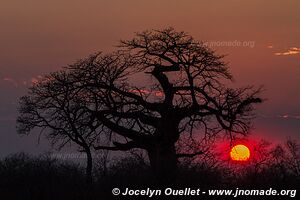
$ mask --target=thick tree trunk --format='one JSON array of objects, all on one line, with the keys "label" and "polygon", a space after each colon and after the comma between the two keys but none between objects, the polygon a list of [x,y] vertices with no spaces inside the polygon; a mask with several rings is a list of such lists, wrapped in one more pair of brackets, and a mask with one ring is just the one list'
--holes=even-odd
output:
[{"label": "thick tree trunk", "polygon": [[88,184],[91,184],[92,182],[92,156],[91,152],[89,148],[86,148],[85,151],[87,156],[86,165],[86,180]]},{"label": "thick tree trunk", "polygon": [[148,150],[148,155],[150,162],[151,167],[158,180],[162,183],[166,184],[171,182],[176,178],[177,164],[177,160],[175,148],[175,144],[174,143],[168,144],[165,143],[161,144],[157,144],[152,147]]}]

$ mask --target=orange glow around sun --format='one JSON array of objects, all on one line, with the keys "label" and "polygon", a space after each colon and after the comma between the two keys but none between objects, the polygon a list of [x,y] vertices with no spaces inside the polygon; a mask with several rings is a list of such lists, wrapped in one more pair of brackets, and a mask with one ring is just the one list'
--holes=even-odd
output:
[{"label": "orange glow around sun", "polygon": [[250,151],[248,147],[244,145],[240,144],[238,145],[236,145],[231,149],[230,156],[233,161],[245,161],[249,160],[250,156]]}]

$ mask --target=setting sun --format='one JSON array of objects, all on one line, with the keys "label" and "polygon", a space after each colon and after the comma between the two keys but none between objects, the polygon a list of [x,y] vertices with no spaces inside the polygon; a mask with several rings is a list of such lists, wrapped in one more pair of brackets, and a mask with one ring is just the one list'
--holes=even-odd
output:
[{"label": "setting sun", "polygon": [[250,156],[250,151],[248,147],[244,145],[240,144],[239,145],[235,145],[231,150],[230,155],[231,159],[235,161],[245,161],[249,160]]}]

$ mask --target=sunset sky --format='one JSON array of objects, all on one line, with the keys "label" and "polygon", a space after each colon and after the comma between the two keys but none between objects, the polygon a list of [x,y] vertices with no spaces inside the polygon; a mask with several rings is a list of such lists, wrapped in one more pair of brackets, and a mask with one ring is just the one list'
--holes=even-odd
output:
[{"label": "sunset sky", "polygon": [[178,31],[186,31],[197,40],[204,42],[220,54],[226,54],[225,60],[229,63],[230,68],[235,78],[235,86],[239,86],[252,84],[257,85],[263,85],[265,89],[262,97],[267,100],[261,105],[257,107],[257,115],[252,132],[253,137],[270,139],[275,141],[289,137],[300,138],[300,0],[225,0],[126,0],[53,0],[49,1],[31,0],[0,0],[0,136],[0,156],[21,151],[25,151],[33,153],[49,149],[46,140],[37,146],[37,135],[26,137],[19,137],[15,132],[16,109],[19,97],[26,94],[26,89],[42,75],[51,72],[97,51],[112,51],[120,39],[130,39],[135,32],[150,29],[158,29],[172,26]]}]

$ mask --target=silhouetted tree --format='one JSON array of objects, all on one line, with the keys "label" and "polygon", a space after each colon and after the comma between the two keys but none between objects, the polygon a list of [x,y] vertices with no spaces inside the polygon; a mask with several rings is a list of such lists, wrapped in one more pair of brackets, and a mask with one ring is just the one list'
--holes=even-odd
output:
[{"label": "silhouetted tree", "polygon": [[286,147],[289,155],[287,161],[287,165],[288,163],[289,167],[293,173],[299,177],[300,177],[300,143],[296,140],[289,139],[286,143]]},{"label": "silhouetted tree", "polygon": [[20,107],[19,109],[20,115],[17,120],[18,125],[17,128],[19,134],[28,134],[32,129],[36,127],[40,128],[41,133],[46,133],[47,137],[51,141],[53,145],[57,144],[60,149],[69,143],[77,144],[80,152],[85,152],[87,158],[86,173],[88,182],[92,182],[92,159],[91,146],[98,136],[97,127],[99,126],[99,122],[89,118],[84,107],[87,103],[80,97],[85,95],[76,86],[76,82],[70,82],[69,75],[66,71],[59,71],[46,76],[38,83],[32,86],[28,96],[23,96],[20,100]]},{"label": "silhouetted tree", "polygon": [[[22,98],[19,122],[22,132],[27,132],[34,127],[47,127],[53,130],[51,135],[58,139],[73,140],[85,136],[81,143],[92,135],[93,140],[87,146],[93,145],[96,150],[119,150],[124,151],[136,148],[144,149],[148,154],[151,166],[156,175],[163,180],[169,180],[175,176],[178,157],[190,157],[204,153],[200,148],[194,152],[177,152],[176,143],[186,131],[191,135],[198,133],[195,129],[203,128],[205,135],[214,136],[218,133],[225,132],[232,138],[237,134],[246,134],[250,128],[254,103],[260,103],[261,99],[257,97],[260,90],[250,87],[234,89],[226,87],[226,81],[230,82],[232,77],[223,58],[203,44],[194,40],[191,36],[183,32],[176,32],[173,28],[168,29],[138,33],[134,39],[121,42],[118,51],[105,55],[99,53],[67,67],[62,71],[56,73],[56,76],[63,76],[63,83],[58,86],[51,76],[44,79],[45,83],[40,83],[32,87],[30,95]],[[53,109],[47,101],[60,101],[61,98],[65,99]],[[47,119],[55,120],[55,127],[46,120],[40,121],[39,117],[45,115]],[[53,88],[49,97],[45,98],[48,94],[47,88]],[[106,140],[98,139],[103,137],[112,142],[108,146]],[[143,82],[136,81],[142,77]],[[69,101],[73,102],[68,104],[65,103]],[[93,138],[98,138],[97,142]]]}]

